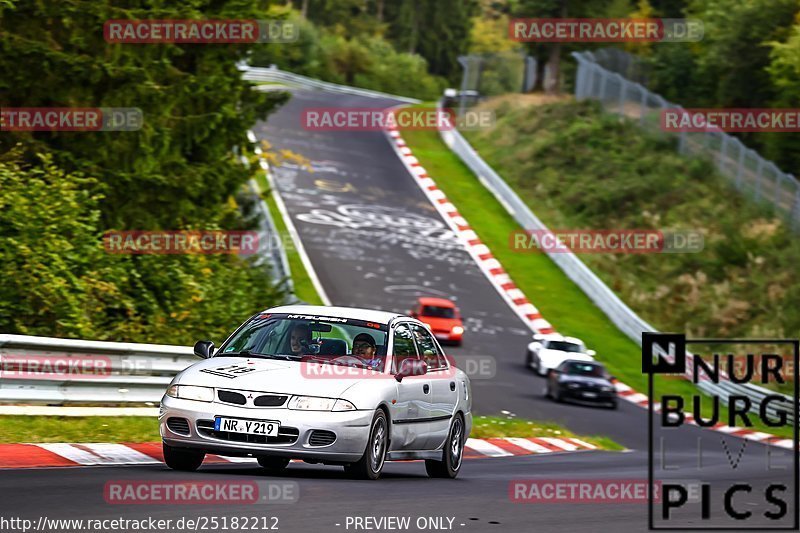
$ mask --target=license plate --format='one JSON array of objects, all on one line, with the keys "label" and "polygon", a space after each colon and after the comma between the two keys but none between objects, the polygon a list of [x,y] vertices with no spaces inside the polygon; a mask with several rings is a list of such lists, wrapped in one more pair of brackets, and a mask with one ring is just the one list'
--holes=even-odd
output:
[{"label": "license plate", "polygon": [[583,392],[583,396],[587,398],[595,398],[599,395],[597,393],[593,392]]},{"label": "license plate", "polygon": [[258,435],[269,436],[278,436],[278,432],[280,427],[280,423],[275,421],[263,421],[242,419],[222,417],[215,417],[215,430],[220,431]]}]

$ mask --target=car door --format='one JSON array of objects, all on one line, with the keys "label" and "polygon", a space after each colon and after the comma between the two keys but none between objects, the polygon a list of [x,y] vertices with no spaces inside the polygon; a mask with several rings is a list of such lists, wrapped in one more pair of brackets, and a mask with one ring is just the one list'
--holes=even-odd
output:
[{"label": "car door", "polygon": [[[429,432],[429,409],[431,393],[431,380],[424,374],[423,376],[408,376],[399,382],[395,381],[396,391],[396,400],[390,407],[390,414],[392,425],[391,451],[408,451],[424,449],[424,442]],[[392,343],[390,347],[392,358],[392,374],[396,374],[402,361],[406,358],[420,359],[409,323],[400,323],[392,330]]]},{"label": "car door", "polygon": [[431,389],[431,394],[425,398],[427,402],[426,410],[429,421],[429,432],[424,445],[426,449],[435,449],[442,445],[448,434],[451,420],[457,401],[458,394],[455,376],[446,359],[443,352],[429,331],[420,325],[414,324],[411,326],[420,356],[427,363]]}]

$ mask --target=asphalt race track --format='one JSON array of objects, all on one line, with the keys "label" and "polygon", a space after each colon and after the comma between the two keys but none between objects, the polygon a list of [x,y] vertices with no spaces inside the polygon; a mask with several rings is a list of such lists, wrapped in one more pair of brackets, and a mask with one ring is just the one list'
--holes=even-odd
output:
[{"label": "asphalt race track", "polygon": [[[424,197],[395,154],[382,132],[306,132],[300,125],[303,107],[375,107],[393,102],[346,95],[296,91],[293,100],[254,131],[278,149],[289,149],[310,158],[314,172],[287,166],[275,171],[278,188],[321,282],[333,304],[368,307],[406,312],[417,295],[441,295],[456,300],[465,318],[467,332],[462,349],[445,348],[455,355],[490,355],[496,359],[496,375],[490,379],[472,379],[477,414],[499,414],[504,410],[521,417],[558,421],[578,433],[608,435],[632,450],[628,452],[582,452],[466,461],[456,481],[428,479],[421,462],[388,463],[380,482],[350,481],[339,467],[293,464],[280,478],[270,478],[260,469],[244,464],[204,466],[197,474],[180,474],[161,466],[8,470],[0,472],[0,500],[5,515],[33,518],[171,518],[207,516],[277,516],[279,531],[355,531],[347,517],[411,516],[412,532],[419,517],[452,517],[452,530],[483,532],[544,532],[647,531],[646,503],[513,503],[508,492],[513,480],[593,479],[647,480],[647,412],[621,400],[619,410],[550,402],[541,395],[544,381],[523,367],[524,351],[531,332],[497,294]],[[658,476],[691,482],[711,480],[711,520],[700,521],[698,503],[689,504],[682,517],[695,516],[681,525],[739,525],[722,517],[722,488],[738,480],[748,480],[756,490],[735,496],[736,509],[748,509],[760,515],[766,508],[760,486],[782,479],[792,490],[791,469],[784,469],[791,453],[775,449],[771,460],[761,444],[689,427],[664,434],[664,454],[658,456],[665,468]],[[117,480],[180,481],[244,479],[295,480],[299,485],[299,500],[294,504],[254,506],[144,505],[111,505],[102,495],[106,482]],[[468,220],[480,218],[480,213],[463,213]]]},{"label": "asphalt race track", "polygon": [[[258,138],[266,138],[275,148],[291,150],[311,159],[313,173],[297,168],[279,168],[274,171],[275,180],[306,251],[332,304],[408,312],[417,295],[442,296],[455,300],[464,315],[466,331],[463,348],[444,347],[449,354],[491,355],[496,361],[496,374],[491,380],[472,375],[476,413],[497,414],[504,410],[522,417],[559,421],[582,435],[607,434],[630,448],[646,447],[645,418],[643,410],[622,401],[618,413],[603,407],[586,408],[556,404],[543,397],[544,381],[523,367],[525,348],[531,339],[531,331],[503,300],[450,231],[404,167],[382,132],[311,132],[301,128],[302,109],[342,106],[360,108],[396,105],[393,101],[329,93],[297,91],[291,101],[265,124],[261,124],[254,130]],[[467,220],[480,214],[463,213]]]}]

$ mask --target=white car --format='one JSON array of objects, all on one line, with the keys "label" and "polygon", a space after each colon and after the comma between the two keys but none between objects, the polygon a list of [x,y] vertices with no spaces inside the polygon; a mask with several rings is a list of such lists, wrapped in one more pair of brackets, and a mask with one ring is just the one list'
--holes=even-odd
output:
[{"label": "white car", "polygon": [[566,337],[556,333],[544,335],[537,334],[533,336],[533,342],[528,344],[526,356],[526,366],[534,370],[541,376],[546,376],[551,370],[556,368],[565,360],[588,361],[594,361],[596,353],[594,350],[587,350],[585,344],[580,339],[573,337]]},{"label": "white car", "polygon": [[173,469],[191,471],[198,469],[207,453],[229,456],[256,457],[263,468],[278,473],[294,458],[313,463],[342,465],[355,478],[378,479],[386,460],[424,459],[429,476],[455,478],[461,467],[464,445],[472,426],[470,381],[466,374],[452,364],[424,323],[400,314],[351,308],[296,305],[270,308],[246,320],[215,352],[212,341],[198,341],[193,351],[204,359],[176,375],[161,402],[160,425],[165,463]]}]

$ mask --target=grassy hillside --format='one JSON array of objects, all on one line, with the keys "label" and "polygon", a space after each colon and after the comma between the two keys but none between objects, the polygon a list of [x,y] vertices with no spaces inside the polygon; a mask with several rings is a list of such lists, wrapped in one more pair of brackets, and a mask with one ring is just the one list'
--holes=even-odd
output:
[{"label": "grassy hillside", "polygon": [[486,161],[500,173],[544,222],[551,228],[601,229],[636,228],[700,230],[706,240],[702,253],[674,254],[583,254],[582,259],[637,312],[661,330],[683,331],[692,336],[798,337],[800,325],[800,236],[791,234],[779,219],[740,195],[707,162],[681,157],[670,140],[647,135],[636,125],[618,117],[601,113],[593,104],[569,101],[539,106],[515,106],[508,100],[493,105],[499,121],[493,129],[471,132],[467,136]]}]

